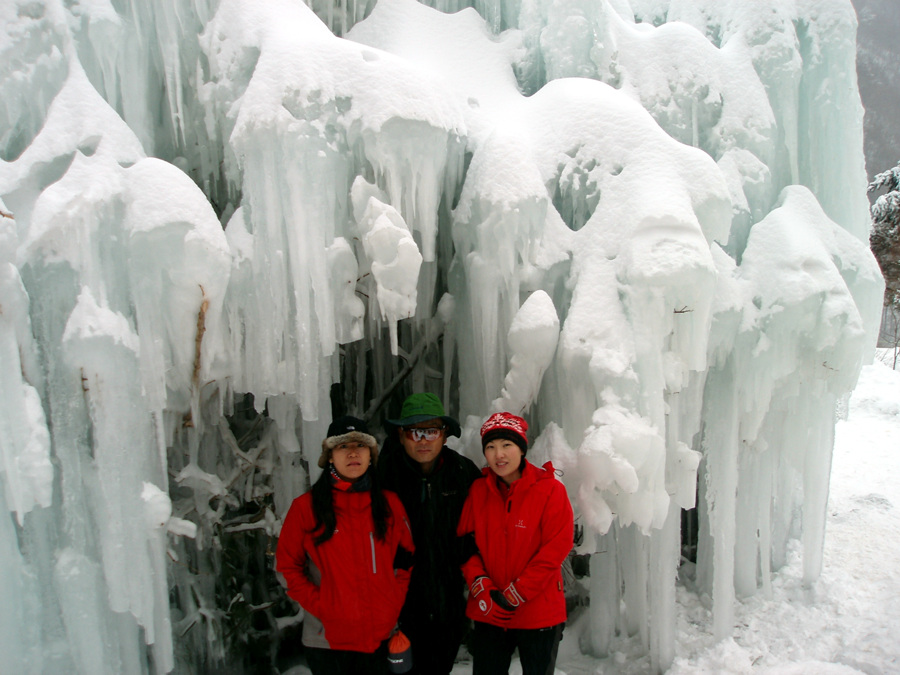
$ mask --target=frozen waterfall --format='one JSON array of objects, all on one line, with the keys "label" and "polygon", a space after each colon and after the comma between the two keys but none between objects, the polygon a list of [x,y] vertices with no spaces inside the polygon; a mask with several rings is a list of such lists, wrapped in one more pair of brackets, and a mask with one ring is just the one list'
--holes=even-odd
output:
[{"label": "frozen waterfall", "polygon": [[502,407],[526,415],[533,431],[533,460],[553,459],[572,498],[579,535],[572,555],[590,564],[571,580],[569,629],[585,654],[606,656],[616,640],[633,640],[661,673],[676,657],[676,587],[687,580],[713,612],[716,638],[730,636],[735,600],[766,590],[792,539],[802,541],[805,577],[812,584],[820,573],[834,422],[875,342],[884,283],[868,246],[869,217],[855,64],[856,18],[849,0],[570,0],[435,1],[161,0],[150,2],[6,0],[0,6],[0,490],[9,510],[0,527],[0,673],[194,673],[270,662],[301,618],[278,587],[270,559],[287,506],[315,480],[321,440],[333,414],[356,413],[377,429],[412,391],[435,391],[465,427],[456,449],[482,463],[476,431],[489,412]]}]

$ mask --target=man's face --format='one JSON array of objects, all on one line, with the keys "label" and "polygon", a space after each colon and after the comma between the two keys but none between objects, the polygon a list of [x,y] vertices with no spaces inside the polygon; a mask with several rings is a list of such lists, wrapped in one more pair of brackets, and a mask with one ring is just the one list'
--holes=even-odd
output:
[{"label": "man's face", "polygon": [[446,432],[443,420],[439,418],[436,418],[398,429],[401,444],[409,457],[419,464],[423,472],[427,474],[432,471],[446,439]]}]

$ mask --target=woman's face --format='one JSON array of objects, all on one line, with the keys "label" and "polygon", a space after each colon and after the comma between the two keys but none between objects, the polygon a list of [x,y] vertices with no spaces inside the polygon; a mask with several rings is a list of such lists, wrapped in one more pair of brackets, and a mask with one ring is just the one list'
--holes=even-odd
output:
[{"label": "woman's face", "polygon": [[349,482],[354,482],[364,475],[371,463],[371,451],[369,447],[360,441],[349,441],[335,447],[332,451],[330,460],[339,475]]},{"label": "woman's face", "polygon": [[524,454],[521,448],[511,440],[501,438],[489,441],[484,448],[484,456],[491,470],[505,482],[510,484],[521,477],[521,462]]}]

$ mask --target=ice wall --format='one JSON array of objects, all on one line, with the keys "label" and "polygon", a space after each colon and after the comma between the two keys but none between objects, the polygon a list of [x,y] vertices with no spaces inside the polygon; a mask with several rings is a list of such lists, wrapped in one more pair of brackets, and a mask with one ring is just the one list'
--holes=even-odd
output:
[{"label": "ice wall", "polygon": [[91,86],[68,40],[47,46],[36,62],[57,62],[66,76],[59,82],[13,57],[24,41],[34,44],[39,34],[66,33],[62,6],[20,5],[7,33],[5,71],[33,101],[49,103],[9,137],[21,150],[0,166],[4,202],[3,389],[7,397],[3,423],[4,493],[20,527],[4,529],[4,566],[10,566],[9,589],[17,589],[3,616],[12,642],[3,651],[3,672],[147,672],[149,662],[157,672],[170,672],[175,666],[167,580],[166,527],[179,521],[170,518],[167,426],[173,413],[199,413],[198,383],[207,381],[223,344],[220,315],[230,256],[221,228],[206,197],[186,175],[170,163],[145,156],[137,137]]},{"label": "ice wall", "polygon": [[[734,600],[766,589],[792,538],[802,539],[806,581],[819,575],[835,410],[852,389],[877,331],[883,284],[868,247],[861,108],[854,78],[855,17],[848,0],[781,2],[618,0],[584,2],[364,3],[169,0],[139,4],[14,0],[0,6],[0,392],[0,492],[10,515],[0,528],[0,663],[2,672],[185,672],[247,665],[273,656],[300,618],[280,592],[269,562],[284,512],[316,475],[321,439],[333,414],[358,413],[376,429],[409,391],[434,390],[466,427],[458,449],[481,462],[476,432],[485,415],[502,407],[526,414],[534,431],[532,453],[559,466],[585,535],[576,552],[590,556],[589,607],[576,610],[571,622],[584,651],[603,657],[621,640],[636,642],[660,672],[675,658],[675,578],[680,568],[710,600],[717,638],[730,635]],[[696,566],[682,565],[681,514],[695,508],[699,519]]]}]

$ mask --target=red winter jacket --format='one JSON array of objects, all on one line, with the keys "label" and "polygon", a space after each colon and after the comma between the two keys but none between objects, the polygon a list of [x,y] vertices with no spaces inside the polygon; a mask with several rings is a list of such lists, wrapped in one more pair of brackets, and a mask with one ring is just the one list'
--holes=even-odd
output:
[{"label": "red winter jacket", "polygon": [[[288,595],[321,622],[324,632],[312,646],[371,653],[390,635],[396,624],[409,584],[410,570],[394,569],[394,560],[399,546],[412,553],[414,549],[411,532],[405,511],[396,493],[384,491],[392,515],[384,541],[380,541],[375,534],[369,491],[353,492],[332,489],[338,528],[329,540],[318,546],[314,542],[315,519],[312,508],[312,495],[308,492],[295,499],[284,520],[276,552],[276,569],[285,577]],[[304,644],[309,633],[304,625]],[[321,579],[315,584],[311,577]]]},{"label": "red winter jacket", "polygon": [[[480,478],[473,483],[463,510],[457,532],[460,537],[473,532],[478,551],[462,565],[464,577],[470,589],[477,576],[487,575],[498,589],[503,590],[512,582],[524,600],[507,624],[498,624],[513,629],[529,629],[550,627],[567,621],[561,566],[573,546],[573,511],[564,486],[556,477],[550,461],[539,468],[523,459],[522,477],[511,485],[505,499],[499,487],[495,474],[487,466]],[[486,619],[470,593],[466,615],[475,620],[493,623],[492,618]]]}]

